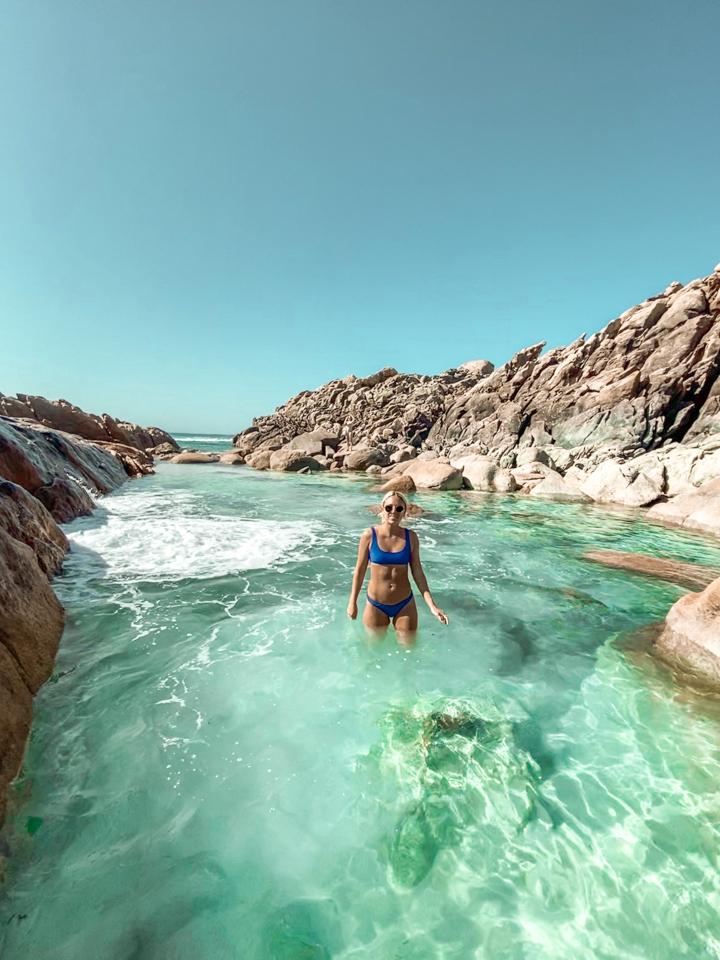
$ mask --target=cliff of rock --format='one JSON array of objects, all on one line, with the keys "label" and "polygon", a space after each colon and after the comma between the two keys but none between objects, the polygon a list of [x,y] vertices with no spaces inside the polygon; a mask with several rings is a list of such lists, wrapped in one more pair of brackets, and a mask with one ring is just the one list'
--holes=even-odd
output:
[{"label": "cliff of rock", "polygon": [[390,366],[367,378],[358,378],[352,375],[340,380],[334,380],[314,391],[304,391],[277,409],[274,414],[255,419],[252,426],[234,437],[234,445],[244,453],[278,449],[303,433],[320,430],[339,438],[342,432],[350,436],[352,445],[360,447],[391,442],[420,446],[442,413],[460,397],[476,385],[495,368],[487,361],[478,361],[436,376],[400,374]]},{"label": "cliff of rock", "polygon": [[352,376],[300,394],[235,437],[235,445],[246,455],[280,448],[300,434],[323,429],[338,436],[350,429],[354,448],[378,445],[425,447],[454,458],[475,454],[497,461],[502,467],[516,467],[522,460],[546,463],[563,474],[576,462],[586,471],[609,459],[623,461],[677,443],[699,447],[720,431],[720,265],[711,276],[683,285],[677,282],[612,320],[600,332],[543,353],[544,342],[523,349],[497,370],[482,360],[434,377],[399,374],[390,367],[364,380]]},{"label": "cliff of rock", "polygon": [[24,419],[92,441],[120,444],[146,451],[163,444],[169,444],[176,452],[180,449],[173,437],[167,432],[156,427],[143,428],[135,424],[114,419],[107,414],[99,416],[86,412],[65,400],[49,401],[43,397],[21,394],[14,397],[7,397],[0,393],[0,416]]},{"label": "cliff of rock", "polygon": [[60,569],[69,543],[57,524],[93,512],[95,497],[118,487],[130,477],[152,472],[152,457],[136,446],[105,440],[92,441],[44,425],[32,418],[15,419],[0,415],[0,825],[5,814],[8,783],[18,774],[32,718],[32,698],[51,673],[63,628],[64,612],[50,585],[51,577]]}]

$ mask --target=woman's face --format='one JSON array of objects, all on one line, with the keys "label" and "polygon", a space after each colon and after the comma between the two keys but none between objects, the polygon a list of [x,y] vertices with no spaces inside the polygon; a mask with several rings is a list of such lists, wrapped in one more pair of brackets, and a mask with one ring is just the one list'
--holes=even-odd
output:
[{"label": "woman's face", "polygon": [[405,505],[399,497],[394,496],[385,500],[382,506],[383,514],[383,520],[389,524],[399,523],[406,513]]}]

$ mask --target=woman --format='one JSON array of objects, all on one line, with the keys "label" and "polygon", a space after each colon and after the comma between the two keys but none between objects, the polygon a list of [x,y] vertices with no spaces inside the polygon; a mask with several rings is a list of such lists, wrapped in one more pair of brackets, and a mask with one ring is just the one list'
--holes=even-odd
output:
[{"label": "woman", "polygon": [[429,589],[420,560],[418,535],[402,527],[401,522],[408,511],[408,503],[402,493],[392,491],[386,494],[381,503],[382,524],[366,529],[361,536],[357,560],[347,612],[353,621],[358,615],[358,598],[369,563],[371,571],[363,622],[369,632],[384,636],[392,619],[399,642],[412,642],[418,627],[418,614],[409,579],[408,566],[422,595],[434,616],[446,626],[449,622],[446,614],[436,606]]}]

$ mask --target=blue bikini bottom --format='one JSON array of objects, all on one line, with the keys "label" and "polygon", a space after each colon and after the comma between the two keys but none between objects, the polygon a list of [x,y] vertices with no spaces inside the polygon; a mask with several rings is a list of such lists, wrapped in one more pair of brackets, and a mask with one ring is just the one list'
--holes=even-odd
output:
[{"label": "blue bikini bottom", "polygon": [[391,619],[398,615],[403,608],[413,600],[412,591],[409,596],[400,602],[393,604],[386,604],[373,600],[368,594],[367,599],[369,603],[383,612]]}]

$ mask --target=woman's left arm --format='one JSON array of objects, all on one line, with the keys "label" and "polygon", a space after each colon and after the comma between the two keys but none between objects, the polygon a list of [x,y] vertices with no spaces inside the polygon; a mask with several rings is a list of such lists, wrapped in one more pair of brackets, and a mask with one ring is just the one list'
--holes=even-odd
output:
[{"label": "woman's left arm", "polygon": [[411,542],[411,559],[410,566],[413,577],[420,591],[432,614],[444,625],[448,625],[449,619],[447,615],[435,604],[426,579],[422,566],[420,558],[419,539],[415,531],[409,531]]}]

